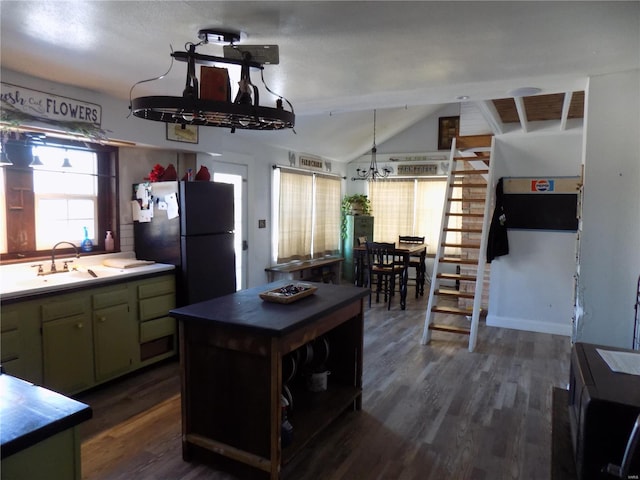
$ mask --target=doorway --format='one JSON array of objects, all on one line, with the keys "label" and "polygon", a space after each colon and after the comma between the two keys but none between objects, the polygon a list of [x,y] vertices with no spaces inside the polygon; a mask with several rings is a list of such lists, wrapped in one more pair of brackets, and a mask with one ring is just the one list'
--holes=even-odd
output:
[{"label": "doorway", "polygon": [[243,164],[237,164],[200,157],[199,162],[207,167],[213,174],[212,180],[216,182],[227,183],[234,185],[234,247],[236,259],[236,290],[241,290],[247,288],[248,256],[248,244],[247,240],[248,230],[248,199],[247,178],[248,166]]}]

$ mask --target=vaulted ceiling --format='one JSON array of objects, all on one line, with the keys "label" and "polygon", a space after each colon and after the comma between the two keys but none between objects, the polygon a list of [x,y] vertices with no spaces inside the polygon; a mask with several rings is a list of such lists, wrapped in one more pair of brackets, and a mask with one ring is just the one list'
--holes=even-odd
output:
[{"label": "vaulted ceiling", "polygon": [[[134,95],[182,95],[186,71],[183,63],[170,64],[170,52],[184,50],[189,42],[198,43],[198,29],[214,27],[242,31],[241,44],[279,44],[279,64],[264,67],[264,80],[270,89],[285,96],[295,107],[297,132],[245,132],[253,137],[286,149],[312,153],[339,161],[350,161],[371,148],[371,113],[374,108],[383,112],[378,119],[378,144],[464,96],[468,102],[491,102],[494,121],[498,126],[517,120],[526,128],[526,122],[557,118],[581,117],[588,76],[640,68],[640,2],[579,1],[561,2],[372,2],[170,1],[156,2],[134,1],[1,1],[0,60],[2,68],[107,94],[127,102],[134,83],[169,73],[161,79],[136,85]],[[508,93],[520,87],[540,87],[540,95],[518,100]],[[221,46],[209,44],[198,47],[200,53],[222,56]],[[263,90],[261,103],[275,101]],[[253,74],[253,82],[262,88],[259,75]]]}]

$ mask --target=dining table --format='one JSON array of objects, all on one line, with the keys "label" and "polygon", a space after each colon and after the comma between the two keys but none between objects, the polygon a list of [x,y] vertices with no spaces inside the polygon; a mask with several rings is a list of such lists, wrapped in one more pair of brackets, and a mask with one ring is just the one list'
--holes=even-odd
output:
[{"label": "dining table", "polygon": [[[400,305],[402,310],[406,310],[406,302],[408,275],[409,266],[411,257],[420,257],[419,264],[416,274],[416,298],[419,291],[423,292],[426,275],[426,259],[427,243],[396,243],[394,253],[403,258],[404,268],[400,288]],[[361,244],[353,248],[354,262],[354,274],[355,284],[362,287],[368,286],[368,279],[366,273],[366,244]]]}]

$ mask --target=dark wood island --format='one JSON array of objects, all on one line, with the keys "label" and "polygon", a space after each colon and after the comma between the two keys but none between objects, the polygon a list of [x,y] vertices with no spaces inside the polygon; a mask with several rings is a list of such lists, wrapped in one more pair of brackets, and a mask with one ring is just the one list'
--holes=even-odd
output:
[{"label": "dark wood island", "polygon": [[[292,281],[281,281],[173,310],[171,314],[179,321],[179,334],[181,347],[183,459],[202,458],[243,478],[279,478],[281,468],[319,432],[346,410],[360,410],[362,393],[363,300],[368,294],[368,289],[317,283],[315,294],[288,304],[266,302],[259,297],[260,293],[286,285]],[[288,368],[287,378],[283,380],[283,359],[287,359],[321,337],[326,341],[327,353],[323,367],[330,371],[326,391],[312,392],[306,388],[304,369],[300,367],[294,376]],[[286,446],[281,445],[283,411],[281,398],[285,382],[291,396],[290,421],[293,427],[292,441]]]}]

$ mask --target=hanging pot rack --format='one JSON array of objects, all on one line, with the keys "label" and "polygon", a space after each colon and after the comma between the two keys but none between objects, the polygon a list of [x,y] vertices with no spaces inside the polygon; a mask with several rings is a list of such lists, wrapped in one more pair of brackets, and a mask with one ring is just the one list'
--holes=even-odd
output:
[{"label": "hanging pot rack", "polygon": [[[195,48],[201,44],[190,44],[187,51],[172,52],[171,56],[178,61],[187,63],[186,83],[182,96],[146,96],[132,99],[130,107],[134,116],[148,120],[185,125],[208,126],[230,128],[232,132],[236,129],[259,130],[277,130],[295,127],[295,116],[291,104],[287,102],[292,111],[284,110],[283,97],[277,95],[276,108],[259,106],[259,93],[257,87],[251,82],[250,69],[265,69],[261,63],[253,61],[249,52],[244,52],[241,59],[220,57],[196,53]],[[195,67],[197,65],[212,66],[219,63],[241,65],[240,84],[241,88],[233,102],[203,99],[199,98],[199,90]],[[266,89],[272,93],[265,84]]]}]

